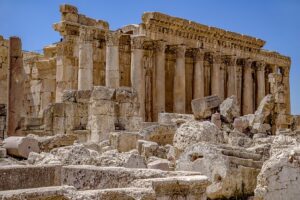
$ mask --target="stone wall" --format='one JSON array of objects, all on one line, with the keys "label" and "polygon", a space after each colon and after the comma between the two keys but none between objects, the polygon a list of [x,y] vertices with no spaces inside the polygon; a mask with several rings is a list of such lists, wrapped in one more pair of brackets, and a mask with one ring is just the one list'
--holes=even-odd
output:
[{"label": "stone wall", "polygon": [[0,89],[1,93],[0,98],[0,138],[4,136],[5,131],[6,127],[6,114],[8,95],[8,79],[7,81],[8,75],[8,49],[9,43],[8,45],[8,40],[5,40],[0,34]]}]

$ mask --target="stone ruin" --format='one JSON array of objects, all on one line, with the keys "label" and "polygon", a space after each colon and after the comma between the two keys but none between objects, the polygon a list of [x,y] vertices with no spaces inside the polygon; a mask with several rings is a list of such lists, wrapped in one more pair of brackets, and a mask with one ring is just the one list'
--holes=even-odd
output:
[{"label": "stone ruin", "polygon": [[267,200],[298,199],[300,194],[300,116],[291,116],[289,82],[290,58],[275,52],[263,50],[265,42],[259,39],[155,12],[143,13],[142,23],[125,26],[115,31],[110,31],[108,22],[93,19],[79,13],[76,7],[69,5],[61,5],[61,21],[53,25],[54,30],[59,32],[62,37],[61,41],[45,47],[42,54],[22,50],[22,43],[19,37],[0,38],[0,147],[0,199],[61,199],[152,200],[179,199],[196,200],[215,199]]}]

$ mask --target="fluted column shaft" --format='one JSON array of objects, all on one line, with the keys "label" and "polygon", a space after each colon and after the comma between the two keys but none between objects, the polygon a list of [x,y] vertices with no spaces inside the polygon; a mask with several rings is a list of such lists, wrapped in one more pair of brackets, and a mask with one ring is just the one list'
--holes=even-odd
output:
[{"label": "fluted column shaft", "polygon": [[243,115],[249,114],[253,113],[254,109],[253,92],[253,87],[252,68],[252,60],[247,59],[245,62],[243,77],[244,77],[243,82],[243,91],[242,89],[243,95],[243,101],[242,105],[243,111]]},{"label": "fluted column shaft", "polygon": [[116,32],[110,32],[112,33],[108,33],[106,37],[106,69],[105,80],[106,86],[116,88],[120,86],[120,77],[119,58],[119,42],[120,34]]},{"label": "fluted column shaft", "polygon": [[131,39],[131,85],[133,89],[137,92],[139,105],[139,115],[144,121],[145,119],[145,74],[143,65],[143,61],[144,53],[143,44],[145,37],[143,36],[133,36]]},{"label": "fluted column shaft", "polygon": [[79,56],[78,80],[78,90],[91,90],[93,86],[93,53],[92,32],[88,30],[84,29],[81,29],[80,32]]},{"label": "fluted column shaft", "polygon": [[212,95],[216,95],[220,97],[220,98],[222,97],[221,90],[221,69],[220,71],[221,63],[221,55],[219,54],[214,54],[213,57],[213,66],[211,83]]},{"label": "fluted column shaft", "polygon": [[155,64],[156,68],[155,73],[155,85],[154,89],[155,93],[154,108],[154,121],[157,121],[158,117],[158,113],[166,112],[165,111],[165,56],[166,41],[158,41],[156,42],[155,55]]},{"label": "fluted column shaft", "polygon": [[195,60],[194,69],[194,81],[193,86],[194,84],[193,93],[193,99],[201,98],[204,97],[205,88],[204,87],[205,78],[204,75],[204,52],[197,48],[194,54],[194,62]]},{"label": "fluted column shaft", "polygon": [[265,84],[265,68],[266,64],[263,62],[257,62],[257,85],[258,83],[257,87],[258,91],[257,92],[257,101],[258,107],[261,101],[264,97],[266,95],[265,92],[266,91]]},{"label": "fluted column shaft", "polygon": [[173,108],[173,112],[178,113],[185,113],[186,103],[186,97],[185,70],[185,57],[186,47],[183,45],[178,45],[176,49],[176,60],[174,76],[174,88],[173,97],[174,101]]},{"label": "fluted column shaft", "polygon": [[236,57],[230,56],[232,57],[228,57],[228,66],[227,68],[228,72],[227,89],[227,96],[229,97],[233,95],[235,95],[237,98],[238,100],[237,82],[236,79],[237,79],[236,68]]}]

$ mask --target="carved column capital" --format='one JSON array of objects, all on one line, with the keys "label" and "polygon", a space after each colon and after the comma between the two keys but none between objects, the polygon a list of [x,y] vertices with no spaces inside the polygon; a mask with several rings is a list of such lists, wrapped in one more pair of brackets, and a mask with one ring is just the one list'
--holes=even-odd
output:
[{"label": "carved column capital", "polygon": [[161,52],[161,53],[165,52],[166,46],[166,41],[160,40],[156,41],[154,43],[154,48],[156,52]]},{"label": "carved column capital", "polygon": [[81,27],[79,31],[79,37],[80,41],[92,41],[94,37],[94,30],[90,28],[87,28]]},{"label": "carved column capital", "polygon": [[265,71],[266,63],[261,61],[257,61],[256,63],[257,71]]},{"label": "carved column capital", "polygon": [[176,49],[176,56],[179,57],[185,57],[186,47],[185,45],[177,45],[175,51]]},{"label": "carved column capital", "polygon": [[134,49],[143,49],[144,47],[145,38],[147,37],[143,36],[131,36],[131,48]]},{"label": "carved column capital", "polygon": [[217,63],[220,64],[222,63],[222,57],[220,53],[215,53],[211,54],[213,55],[213,63]]},{"label": "carved column capital", "polygon": [[252,66],[253,60],[251,59],[244,59],[244,66],[248,68],[251,68]]},{"label": "carved column capital", "polygon": [[106,34],[106,45],[109,46],[119,46],[120,35],[121,37],[120,33],[116,32],[110,32]]},{"label": "carved column capital", "polygon": [[203,61],[204,59],[205,51],[202,50],[198,48],[197,48],[193,50],[193,54],[195,61]]}]

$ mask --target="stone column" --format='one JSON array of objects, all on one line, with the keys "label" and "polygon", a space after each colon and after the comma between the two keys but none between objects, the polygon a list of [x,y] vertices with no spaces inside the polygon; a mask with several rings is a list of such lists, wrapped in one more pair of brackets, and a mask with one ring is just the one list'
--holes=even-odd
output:
[{"label": "stone column", "polygon": [[216,95],[219,96],[220,99],[222,95],[221,93],[221,89],[220,87],[221,79],[220,81],[221,77],[220,75],[221,71],[220,69],[221,65],[221,55],[216,53],[216,54],[213,55],[213,68],[211,77],[211,83],[212,95]]},{"label": "stone column", "polygon": [[194,65],[194,81],[193,86],[194,84],[193,93],[193,99],[202,98],[205,96],[204,93],[205,92],[204,85],[205,80],[204,73],[204,53],[202,50],[198,49],[196,49],[194,53],[194,60],[195,64]]},{"label": "stone column", "polygon": [[131,85],[132,87],[137,93],[139,105],[139,115],[144,121],[145,119],[145,74],[143,64],[143,60],[144,54],[143,45],[145,38],[145,36],[132,36],[131,41]]},{"label": "stone column", "polygon": [[185,78],[185,55],[186,47],[183,45],[178,45],[176,48],[176,61],[174,74],[174,78],[173,91],[174,89],[173,96],[174,103],[173,106],[173,112],[176,113],[185,113],[186,103],[186,97]]},{"label": "stone column", "polygon": [[227,71],[228,75],[227,86],[227,96],[229,97],[233,95],[237,96],[237,100],[238,99],[237,82],[236,65],[236,61],[237,61],[236,57],[232,56],[228,57],[228,62]]},{"label": "stone column", "polygon": [[120,86],[120,78],[119,59],[119,44],[120,34],[117,32],[110,32],[112,33],[108,33],[106,37],[106,73],[105,78],[106,86],[116,88]]},{"label": "stone column", "polygon": [[166,42],[164,41],[157,41],[156,44],[155,69],[156,67],[155,74],[155,86],[154,90],[155,92],[154,109],[154,121],[157,121],[158,115],[160,113],[165,112],[165,54]]},{"label": "stone column", "polygon": [[243,115],[250,114],[254,112],[253,90],[253,86],[252,69],[252,63],[253,61],[249,59],[246,59],[245,62],[243,74],[243,88],[242,93],[243,91],[243,96],[242,109]]},{"label": "stone column", "polygon": [[263,62],[257,62],[256,66],[257,68],[257,90],[258,88],[257,93],[257,101],[258,107],[261,101],[264,97],[266,95],[265,92],[266,91],[265,84],[265,68],[266,64]]},{"label": "stone column", "polygon": [[283,82],[285,89],[285,99],[287,114],[291,114],[290,96],[290,77],[289,79],[290,75],[290,66],[288,66],[284,68],[283,78]]},{"label": "stone column", "polygon": [[23,110],[24,90],[23,86],[25,81],[24,79],[25,75],[23,67],[22,48],[21,39],[17,37],[11,37],[9,40],[9,62],[8,93],[8,112],[7,121],[8,125],[7,134],[9,136],[13,136],[18,135],[17,130],[20,128],[21,116]]},{"label": "stone column", "polygon": [[79,60],[78,79],[78,90],[91,90],[93,87],[93,38],[92,31],[87,29],[82,28],[81,30],[80,28],[80,34],[79,55]]}]

